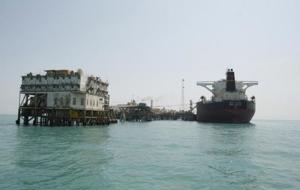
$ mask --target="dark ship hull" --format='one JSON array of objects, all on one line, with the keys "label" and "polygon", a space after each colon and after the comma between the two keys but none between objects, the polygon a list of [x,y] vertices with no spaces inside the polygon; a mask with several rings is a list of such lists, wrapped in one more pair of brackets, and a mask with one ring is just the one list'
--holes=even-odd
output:
[{"label": "dark ship hull", "polygon": [[255,101],[239,100],[237,101],[233,101],[211,102],[198,102],[197,105],[197,121],[201,122],[232,123],[249,123],[253,116],[255,112]]}]

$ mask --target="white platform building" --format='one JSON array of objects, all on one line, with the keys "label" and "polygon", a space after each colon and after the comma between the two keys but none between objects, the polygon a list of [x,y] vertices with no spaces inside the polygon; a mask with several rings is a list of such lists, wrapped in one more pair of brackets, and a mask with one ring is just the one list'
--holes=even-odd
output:
[{"label": "white platform building", "polygon": [[[81,69],[76,72],[68,70],[46,70],[45,76],[40,74],[34,75],[30,73],[22,77],[21,94],[37,94],[40,96],[44,95],[44,98],[40,98],[39,107],[56,108],[69,108],[77,110],[93,110],[97,111],[104,110],[108,109],[109,105],[108,83],[103,81],[99,77],[95,77],[90,75],[85,75]],[[34,106],[35,102],[32,98],[27,104]]]}]

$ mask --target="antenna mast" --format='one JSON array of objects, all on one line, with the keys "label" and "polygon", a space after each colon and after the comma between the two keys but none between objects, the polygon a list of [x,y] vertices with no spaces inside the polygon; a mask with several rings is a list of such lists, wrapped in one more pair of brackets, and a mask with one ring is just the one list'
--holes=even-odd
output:
[{"label": "antenna mast", "polygon": [[183,112],[185,109],[184,95],[184,79],[182,79],[182,85],[181,98],[181,108]]}]

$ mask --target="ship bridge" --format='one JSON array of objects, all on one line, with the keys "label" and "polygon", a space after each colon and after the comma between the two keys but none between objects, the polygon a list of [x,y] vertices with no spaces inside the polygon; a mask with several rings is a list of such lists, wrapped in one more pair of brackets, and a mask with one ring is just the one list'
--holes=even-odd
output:
[{"label": "ship bridge", "polygon": [[213,98],[212,99],[216,101],[229,100],[246,100],[247,98],[246,94],[245,94],[247,89],[252,86],[257,85],[258,85],[258,81],[236,81],[233,69],[228,69],[226,73],[226,79],[224,79],[217,81],[201,81],[197,82],[197,85],[203,87],[209,91],[213,94]]},{"label": "ship bridge", "polygon": [[[203,87],[209,91],[214,95],[216,96],[217,95],[217,91],[226,91],[226,80],[222,80],[218,81],[199,81],[198,80],[197,85]],[[239,91],[245,93],[248,88],[252,86],[258,85],[258,81],[236,81],[236,91]]]}]

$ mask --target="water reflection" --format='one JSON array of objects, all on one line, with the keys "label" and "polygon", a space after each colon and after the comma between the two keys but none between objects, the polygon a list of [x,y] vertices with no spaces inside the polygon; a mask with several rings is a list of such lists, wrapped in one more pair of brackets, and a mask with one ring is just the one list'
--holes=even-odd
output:
[{"label": "water reflection", "polygon": [[202,123],[200,124],[208,127],[212,127],[216,129],[220,129],[222,130],[224,128],[243,128],[254,127],[256,126],[255,123],[248,123],[236,124],[232,123],[234,124],[228,123]]}]

